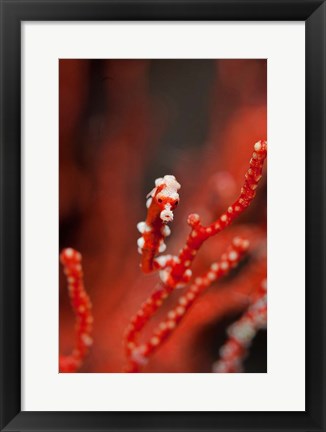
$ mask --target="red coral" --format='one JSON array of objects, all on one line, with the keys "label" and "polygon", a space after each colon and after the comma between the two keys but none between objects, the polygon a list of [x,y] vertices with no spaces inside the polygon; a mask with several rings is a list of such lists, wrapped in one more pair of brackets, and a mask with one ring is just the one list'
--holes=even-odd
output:
[{"label": "red coral", "polygon": [[86,356],[93,341],[91,336],[92,330],[93,317],[91,311],[92,306],[89,298],[84,288],[83,277],[83,273],[81,263],[82,258],[80,253],[71,248],[67,248],[62,251],[60,257],[61,262],[64,267],[64,272],[66,276],[68,284],[68,290],[72,308],[76,317],[76,344],[74,349],[70,355],[60,355],[59,362],[59,368],[60,372],[76,372],[81,366],[85,357]]},{"label": "red coral", "polygon": [[248,353],[249,348],[257,332],[261,329],[266,328],[267,322],[267,308],[266,279],[264,279],[261,284],[260,288],[252,297],[251,303],[247,310],[240,319],[229,327],[227,331],[229,338],[225,344],[220,349],[220,358],[213,366],[213,372],[218,373],[231,373],[242,372],[243,361]]},{"label": "red coral", "polygon": [[141,228],[142,236],[138,241],[142,258],[142,269],[146,272],[156,269],[160,269],[160,277],[163,285],[149,297],[132,320],[127,330],[126,338],[127,355],[130,361],[127,371],[136,372],[140,365],[146,364],[146,360],[162,343],[177,325],[182,317],[201,291],[226,273],[232,266],[236,266],[250,242],[238,238],[234,239],[231,249],[226,253],[222,255],[221,262],[213,264],[210,270],[201,277],[196,279],[195,283],[190,287],[190,291],[179,299],[179,303],[183,306],[182,311],[171,310],[167,320],[160,323],[160,327],[155,331],[149,341],[140,345],[136,343],[136,338],[139,333],[173,290],[188,283],[192,274],[190,267],[198,251],[206,240],[227,228],[250,204],[255,197],[258,184],[262,177],[262,171],[267,154],[267,145],[265,141],[259,141],[254,146],[254,150],[239,198],[215,221],[206,227],[201,224],[199,215],[193,213],[187,218],[191,231],[184,246],[177,257],[165,256],[154,259],[159,249],[165,224],[173,219],[172,213],[166,218],[166,205],[169,211],[180,200],[177,191],[180,187],[173,176],[168,176],[156,180],[156,187],[150,194],[147,217]]},{"label": "red coral", "polygon": [[229,271],[235,268],[248,248],[249,242],[236,236],[231,245],[218,262],[213,263],[208,271],[201,276],[196,278],[194,282],[182,296],[178,300],[178,305],[169,311],[166,317],[153,332],[148,342],[136,345],[136,337],[139,332],[154,313],[162,304],[163,299],[167,298],[169,292],[168,287],[163,285],[161,289],[155,292],[144,304],[131,323],[126,338],[127,355],[130,361],[126,371],[131,372],[137,372],[140,366],[146,364],[149,356],[160,347],[160,346],[172,333],[177,327],[182,319],[201,293],[215,281],[228,274]]}]

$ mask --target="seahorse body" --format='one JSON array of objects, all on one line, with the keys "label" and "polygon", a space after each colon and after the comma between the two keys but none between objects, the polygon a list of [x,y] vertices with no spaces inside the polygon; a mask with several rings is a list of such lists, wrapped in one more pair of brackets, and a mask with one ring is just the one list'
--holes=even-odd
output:
[{"label": "seahorse body", "polygon": [[146,205],[148,209],[146,220],[137,224],[137,228],[142,235],[137,242],[139,252],[142,256],[141,265],[143,272],[148,273],[154,270],[154,259],[157,254],[165,251],[166,247],[164,242],[164,238],[170,235],[170,230],[166,223],[173,221],[173,211],[179,203],[179,196],[178,191],[181,187],[173,175],[166,175],[162,178],[155,179],[155,187],[147,196],[147,200]]}]

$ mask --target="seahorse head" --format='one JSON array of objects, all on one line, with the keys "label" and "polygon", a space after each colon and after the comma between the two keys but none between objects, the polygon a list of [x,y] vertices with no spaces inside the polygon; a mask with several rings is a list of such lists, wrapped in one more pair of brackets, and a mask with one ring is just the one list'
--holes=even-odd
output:
[{"label": "seahorse head", "polygon": [[166,175],[162,178],[158,178],[155,182],[155,188],[153,191],[152,199],[154,199],[156,203],[161,210],[160,217],[163,222],[167,223],[173,220],[173,211],[179,203],[179,196],[178,191],[181,186],[173,175]]}]

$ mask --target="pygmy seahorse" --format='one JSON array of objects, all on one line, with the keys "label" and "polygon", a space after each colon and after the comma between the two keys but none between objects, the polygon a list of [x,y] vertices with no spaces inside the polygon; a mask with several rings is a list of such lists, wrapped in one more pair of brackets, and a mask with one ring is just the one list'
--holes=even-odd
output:
[{"label": "pygmy seahorse", "polygon": [[137,242],[139,253],[142,255],[141,266],[143,272],[148,273],[154,270],[154,259],[157,253],[165,252],[166,246],[163,239],[171,233],[170,229],[166,224],[173,220],[173,211],[179,203],[179,196],[178,191],[181,186],[173,175],[166,175],[162,178],[155,179],[155,187],[147,196],[146,208],[148,208],[146,220],[138,223],[137,228],[142,235]]}]

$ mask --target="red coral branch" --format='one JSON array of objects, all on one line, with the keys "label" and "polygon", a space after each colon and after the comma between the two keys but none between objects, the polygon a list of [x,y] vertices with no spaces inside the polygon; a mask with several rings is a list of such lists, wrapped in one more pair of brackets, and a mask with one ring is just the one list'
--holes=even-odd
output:
[{"label": "red coral branch", "polygon": [[64,267],[64,272],[66,276],[68,285],[68,290],[72,308],[75,314],[76,320],[76,344],[74,349],[70,355],[59,355],[59,372],[75,372],[80,368],[89,349],[93,342],[91,337],[93,318],[91,310],[92,305],[84,287],[83,278],[83,272],[81,264],[82,257],[80,253],[71,248],[68,248],[63,250],[60,256],[61,263]]},{"label": "red coral branch", "polygon": [[155,292],[138,313],[135,320],[130,325],[126,339],[127,343],[126,349],[129,360],[127,371],[132,372],[138,372],[140,366],[146,364],[147,360],[176,329],[181,321],[200,294],[215,281],[228,274],[231,269],[236,267],[247,250],[249,246],[249,241],[236,237],[229,248],[221,257],[220,261],[213,263],[208,271],[201,276],[196,278],[194,282],[182,296],[178,299],[178,305],[169,311],[166,317],[153,332],[148,341],[142,344],[137,344],[136,335],[150,317],[147,313],[150,307],[151,316],[162,303],[163,295],[167,296],[166,292],[162,290]]},{"label": "red coral branch", "polygon": [[227,331],[229,338],[225,344],[220,348],[220,358],[213,366],[213,372],[218,373],[233,373],[242,372],[242,364],[248,353],[249,348],[257,332],[261,329],[266,328],[267,322],[267,304],[266,283],[266,279],[264,279],[261,284],[260,288],[255,294],[252,299],[252,303],[240,319],[229,327]]},{"label": "red coral branch", "polygon": [[189,215],[187,223],[191,226],[191,231],[184,247],[180,252],[177,260],[171,266],[170,270],[164,274],[164,283],[172,288],[176,287],[179,283],[184,281],[190,266],[200,247],[207,239],[227,228],[238,216],[240,216],[251,203],[255,197],[258,184],[262,176],[262,172],[267,153],[267,145],[266,141],[259,141],[254,146],[254,151],[250,160],[250,165],[248,170],[245,175],[245,180],[240,195],[236,201],[228,207],[227,211],[220,216],[216,221],[206,227],[201,224],[199,215],[195,214]]},{"label": "red coral branch", "polygon": [[[184,286],[190,281],[192,274],[190,267],[199,249],[207,239],[227,228],[252,202],[256,194],[256,189],[261,178],[263,167],[267,154],[267,142],[260,141],[255,144],[249,168],[245,175],[245,180],[238,199],[214,222],[206,227],[201,224],[199,215],[195,214],[189,215],[188,220],[191,230],[184,247],[177,256],[166,255],[155,258],[156,254],[162,250],[163,237],[170,233],[165,224],[173,219],[172,209],[176,208],[179,198],[177,191],[180,187],[173,176],[166,176],[161,179],[157,179],[153,190],[147,203],[148,211],[146,222],[138,223],[138,228],[142,235],[138,242],[139,251],[142,255],[141,267],[145,273],[158,269],[162,283],[159,289],[148,298],[137,313],[132,319],[126,333],[127,355],[131,360],[129,371],[137,371],[139,364],[144,363],[149,354],[154,351],[174,328],[177,322],[171,321],[171,315],[166,322],[161,323],[161,328],[155,331],[149,342],[140,346],[135,343],[137,335],[162,304],[164,299],[175,289]],[[199,279],[203,285],[193,284],[187,294],[191,296],[190,304],[195,300],[194,289],[200,291],[200,287],[206,287],[207,280],[216,280],[212,269],[203,277]],[[222,272],[221,265],[227,266],[225,272],[229,267],[229,262],[222,257],[222,262],[213,264]],[[234,262],[239,259],[239,250],[234,249],[229,253],[235,257]],[[172,310],[169,314],[179,318],[184,316],[176,314],[176,310]],[[187,297],[182,296],[180,300],[188,302]]]}]

